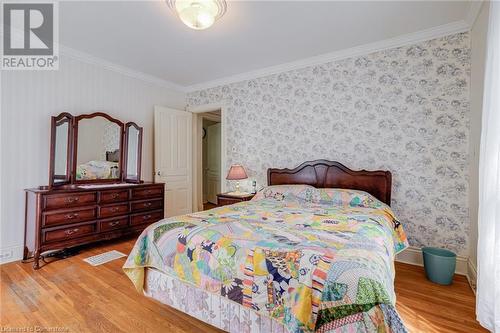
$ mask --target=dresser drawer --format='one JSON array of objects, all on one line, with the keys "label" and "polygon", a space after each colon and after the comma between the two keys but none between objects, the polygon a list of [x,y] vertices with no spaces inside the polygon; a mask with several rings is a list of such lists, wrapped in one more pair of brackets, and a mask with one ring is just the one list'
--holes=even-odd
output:
[{"label": "dresser drawer", "polygon": [[60,241],[65,240],[72,239],[91,234],[96,232],[97,228],[97,223],[92,223],[88,224],[81,225],[50,230],[44,230],[43,241],[46,242]]},{"label": "dresser drawer", "polygon": [[164,189],[165,188],[158,186],[153,187],[141,188],[132,189],[132,198],[130,199],[147,199],[155,197],[163,197]]},{"label": "dresser drawer", "polygon": [[103,191],[99,192],[99,203],[110,203],[127,201],[129,197],[129,190],[112,190],[108,191]]},{"label": "dresser drawer", "polygon": [[119,217],[121,218],[110,219],[99,221],[100,227],[100,231],[103,232],[118,229],[124,228],[128,226],[129,218],[127,217]]},{"label": "dresser drawer", "polygon": [[108,205],[104,206],[100,206],[99,213],[99,217],[102,218],[110,217],[127,214],[129,211],[129,204],[127,203],[121,203],[123,204]]},{"label": "dresser drawer", "polygon": [[72,206],[91,205],[97,202],[97,192],[90,192],[88,193],[70,193],[47,195],[45,196],[44,205],[44,210],[63,208],[74,207]]},{"label": "dresser drawer", "polygon": [[156,210],[162,208],[163,208],[163,199],[154,199],[152,200],[148,200],[132,202],[131,205],[131,211],[134,212],[149,210]]},{"label": "dresser drawer", "polygon": [[65,224],[75,223],[87,221],[91,220],[96,219],[97,215],[97,211],[96,207],[88,207],[84,208],[76,208],[71,210],[57,211],[46,212],[42,214],[42,224],[44,227]]},{"label": "dresser drawer", "polygon": [[164,218],[164,214],[163,210],[158,210],[160,211],[156,211],[145,213],[132,215],[130,219],[131,225],[138,225],[146,223],[150,224],[158,221]]}]

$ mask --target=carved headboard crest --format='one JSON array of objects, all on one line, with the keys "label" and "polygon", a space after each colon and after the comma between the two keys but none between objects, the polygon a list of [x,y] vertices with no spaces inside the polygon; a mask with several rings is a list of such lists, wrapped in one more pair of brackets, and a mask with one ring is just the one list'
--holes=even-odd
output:
[{"label": "carved headboard crest", "polygon": [[386,204],[390,205],[391,201],[391,195],[392,177],[391,172],[379,170],[375,171],[368,171],[364,170],[356,171],[348,168],[339,162],[324,160],[307,161],[293,169],[282,169],[272,168],[268,169],[267,176],[268,185],[297,184],[305,184],[313,186],[317,188],[336,188],[360,190],[367,192],[371,194]]}]

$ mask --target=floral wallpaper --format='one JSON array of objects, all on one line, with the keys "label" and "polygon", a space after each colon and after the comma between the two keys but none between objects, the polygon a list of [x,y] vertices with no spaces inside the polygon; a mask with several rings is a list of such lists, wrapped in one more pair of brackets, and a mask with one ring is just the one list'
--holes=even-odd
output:
[{"label": "floral wallpaper", "polygon": [[102,140],[102,145],[103,149],[102,154],[105,160],[106,152],[112,152],[120,148],[120,128],[116,123],[107,122],[104,128]]},{"label": "floral wallpaper", "polygon": [[469,119],[470,44],[469,33],[460,33],[407,46],[384,50],[366,55],[331,62],[195,92],[188,94],[188,102],[190,106],[218,103],[226,106],[224,114],[227,156],[226,164],[239,163],[244,165],[251,179],[256,179],[260,187],[266,184],[266,170],[270,167],[294,167],[305,161],[324,158],[338,161],[353,169],[390,170],[393,175],[393,192],[392,207],[404,226],[412,246],[443,246],[462,255],[466,254],[469,228],[468,207],[468,153]]}]

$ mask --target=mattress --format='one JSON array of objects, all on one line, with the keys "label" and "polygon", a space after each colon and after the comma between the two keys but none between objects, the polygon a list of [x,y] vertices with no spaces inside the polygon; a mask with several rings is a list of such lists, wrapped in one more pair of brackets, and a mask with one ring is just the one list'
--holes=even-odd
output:
[{"label": "mattress", "polygon": [[339,189],[318,189],[305,185],[295,186],[272,186],[261,191],[250,201],[162,220],[148,227],[139,237],[124,266],[124,270],[139,292],[145,291],[145,268],[153,268],[174,279],[210,294],[225,298],[241,307],[280,324],[289,332],[406,332],[405,328],[395,308],[394,277],[394,256],[408,246],[402,226],[396,219],[390,208],[365,192]]}]

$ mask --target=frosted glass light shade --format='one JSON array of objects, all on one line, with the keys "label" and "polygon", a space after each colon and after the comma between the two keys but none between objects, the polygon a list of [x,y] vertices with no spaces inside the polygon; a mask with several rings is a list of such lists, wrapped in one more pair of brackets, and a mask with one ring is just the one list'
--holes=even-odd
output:
[{"label": "frosted glass light shade", "polygon": [[248,177],[244,168],[240,165],[232,165],[230,168],[230,169],[226,178],[228,180],[239,180],[248,178]]},{"label": "frosted glass light shade", "polygon": [[213,23],[225,13],[226,9],[226,4],[225,0],[167,0],[167,3],[171,9],[175,11],[183,23],[192,29],[201,30],[205,29],[213,25]]}]

